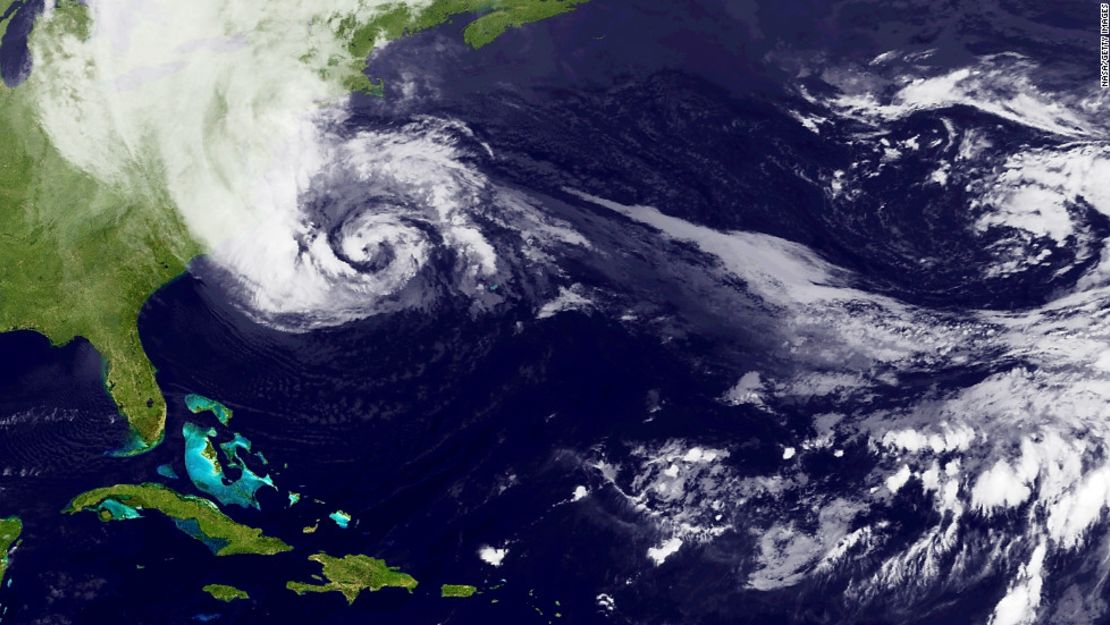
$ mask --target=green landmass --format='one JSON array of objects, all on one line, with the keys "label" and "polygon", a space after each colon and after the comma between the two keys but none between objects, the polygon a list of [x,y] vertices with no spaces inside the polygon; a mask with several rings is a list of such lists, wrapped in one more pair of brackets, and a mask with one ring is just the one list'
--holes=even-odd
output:
[{"label": "green landmass", "polygon": [[290,546],[278,538],[263,535],[261,530],[238,523],[223,513],[209,500],[179,493],[163,485],[154,483],[122,484],[87,491],[74,498],[64,512],[70,514],[88,510],[97,512],[99,517],[104,521],[125,520],[135,517],[130,515],[116,516],[109,507],[105,507],[105,502],[115,502],[135,511],[155,510],[172,519],[178,528],[205,543],[218,556],[242,554],[270,555],[291,550]]},{"label": "green landmass", "polygon": [[[55,149],[39,125],[27,90],[0,88],[0,136],[4,136],[4,147],[0,152],[0,302],[0,331],[27,329],[41,333],[59,347],[80,336],[86,338],[103,357],[105,386],[120,412],[127,418],[133,436],[124,453],[136,453],[150,448],[162,439],[167,407],[155,380],[155,370],[143,350],[136,324],[140,308],[154,291],[185,270],[186,262],[200,251],[164,193],[154,189],[121,189],[105,185],[70,165]],[[31,36],[54,36],[62,30],[86,37],[89,27],[88,9],[74,0],[63,2],[47,26]]]},{"label": "green landmass", "polygon": [[13,517],[0,518],[0,584],[4,581],[7,570],[10,563],[10,555],[11,551],[18,541],[23,529],[23,524],[19,517],[11,516]]},{"label": "green landmass", "polygon": [[[38,331],[58,347],[83,336],[101,355],[106,390],[129,425],[131,436],[121,453],[142,453],[163,439],[167,406],[136,328],[139,310],[154,291],[185,271],[188,261],[204,251],[183,223],[166,191],[156,183],[160,173],[141,171],[130,177],[126,188],[92,178],[66,162],[40,127],[27,90],[0,88],[0,134],[5,140],[0,158],[0,332],[22,329]],[[473,18],[465,28],[464,40],[476,49],[489,43],[507,30],[570,11],[588,0],[434,0],[421,10],[396,3],[362,21],[352,16],[336,20],[338,32],[347,43],[347,59],[329,59],[321,72],[332,73],[350,90],[382,95],[385,85],[363,74],[367,58],[376,44],[434,27],[463,14]],[[84,39],[91,33],[89,8],[77,0],[60,0],[52,18],[36,28],[31,37],[55,37],[66,32]],[[145,187],[135,188],[135,180],[149,181]],[[0,0],[0,7],[7,9],[13,0]],[[0,22],[1,35],[11,19]]]},{"label": "green landmass", "polygon": [[507,0],[493,3],[489,12],[470,23],[464,31],[464,40],[475,49],[487,45],[511,28],[518,28],[524,25],[553,17],[573,10],[578,5],[584,3],[588,0]]},{"label": "green landmass", "polygon": [[[4,16],[18,0],[0,0],[0,17]],[[0,21],[0,40],[4,36],[11,21],[12,14],[8,16]]]},{"label": "green landmass", "polygon": [[104,359],[104,382],[120,413],[126,417],[134,437],[127,451],[144,451],[161,441],[166,417],[166,403],[158,388],[154,369],[142,346],[136,324],[143,303],[157,289],[185,270],[187,259],[200,252],[167,199],[153,194],[143,199],[103,185],[65,162],[34,122],[35,116],[24,91],[0,89],[0,135],[5,136],[5,147],[0,152],[0,326],[0,331],[31,329],[43,334],[56,346],[67,344],[78,336],[86,338]]},{"label": "green landmass", "polygon": [[332,64],[346,72],[342,82],[350,90],[380,96],[384,94],[384,83],[371,81],[363,72],[366,60],[376,45],[435,27],[450,21],[455,17],[464,15],[474,19],[465,27],[463,35],[466,43],[476,49],[489,44],[508,30],[566,13],[589,0],[434,0],[424,8],[413,8],[400,3],[390,5],[366,22],[350,15],[338,21],[338,35],[346,42],[352,63],[344,64],[334,59]]},{"label": "green landmass", "polygon": [[54,0],[53,16],[47,29],[47,33],[54,34],[68,33],[76,35],[82,41],[87,40],[91,32],[92,19],[87,5],[79,0]]},{"label": "green landmass", "polygon": [[[54,10],[59,19],[59,25],[82,38],[87,37],[89,33],[90,19],[87,9],[79,0],[57,0]],[[17,4],[26,5],[27,0],[0,0],[0,16],[5,16],[0,22],[0,40],[5,35],[14,14],[20,7],[13,7]],[[13,10],[11,14],[7,14],[9,10]]]},{"label": "green landmass", "polygon": [[471,585],[451,584],[443,584],[441,587],[441,597],[458,598],[469,598],[477,592],[477,588]]},{"label": "green landmass", "polygon": [[208,584],[202,587],[202,590],[218,600],[226,602],[249,599],[249,594],[245,591],[231,585],[219,584]]},{"label": "green landmass", "polygon": [[218,401],[196,394],[188,394],[185,398],[186,405],[191,412],[195,414],[207,411],[211,411],[222,425],[228,426],[233,416],[233,411]]},{"label": "green landmass", "polygon": [[323,584],[311,584],[293,581],[287,583],[287,588],[299,595],[309,592],[339,592],[344,596],[349,604],[353,602],[363,590],[374,592],[386,587],[404,588],[410,592],[419,584],[414,578],[395,567],[388,566],[385,561],[364,555],[347,555],[341,558],[334,557],[324,553],[316,553],[308,559],[322,564],[322,572],[327,581]]}]

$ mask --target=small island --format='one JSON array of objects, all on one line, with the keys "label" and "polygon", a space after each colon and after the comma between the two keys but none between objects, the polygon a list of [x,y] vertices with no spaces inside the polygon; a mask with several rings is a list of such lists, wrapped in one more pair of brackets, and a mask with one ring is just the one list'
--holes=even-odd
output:
[{"label": "small island", "polygon": [[222,584],[208,584],[202,587],[202,590],[210,595],[214,598],[220,601],[229,602],[236,600],[244,600],[249,599],[249,593],[234,586]]},{"label": "small island", "polygon": [[166,463],[167,464],[162,464],[156,467],[156,473],[159,475],[168,479],[180,479],[172,464]]},{"label": "small island", "polygon": [[341,558],[331,556],[325,553],[316,553],[308,558],[322,565],[322,574],[328,581],[323,584],[311,584],[293,581],[287,582],[286,587],[299,595],[309,592],[340,592],[351,605],[363,590],[374,592],[386,587],[404,588],[410,592],[419,584],[414,578],[395,567],[388,566],[385,561],[364,555],[347,555]]},{"label": "small island", "polygon": [[347,529],[352,519],[351,515],[341,510],[337,510],[329,515],[329,518],[339,527],[343,529]]},{"label": "small island", "polygon": [[448,598],[469,598],[477,592],[477,587],[471,585],[455,584],[443,584],[441,587],[441,597]]},{"label": "small island", "polygon": [[231,504],[246,507],[260,508],[256,493],[263,487],[277,489],[269,475],[260,476],[242,461],[239,454],[240,450],[251,452],[251,442],[235,432],[233,441],[218,445],[229,467],[236,470],[238,477],[233,480],[229,479],[212,440],[218,433],[214,428],[205,428],[186,421],[182,427],[182,434],[185,441],[184,462],[188,476],[198,490],[217,499],[223,505]]},{"label": "small island", "polygon": [[172,519],[180,530],[203,542],[218,556],[245,554],[270,555],[292,550],[290,546],[280,539],[263,535],[261,530],[238,523],[223,513],[211,501],[199,497],[181,494],[158,483],[122,484],[91,490],[76,496],[64,511],[68,514],[94,510],[102,521],[118,521],[141,517],[142,510],[155,510]]},{"label": "small island", "polygon": [[0,583],[3,583],[10,561],[10,553],[18,541],[23,529],[23,524],[19,517],[11,516],[13,517],[0,518]]},{"label": "small island", "polygon": [[207,411],[211,411],[222,425],[227,426],[230,422],[233,415],[232,410],[216,400],[211,399],[198,394],[188,394],[185,398],[185,404],[192,413],[197,414]]}]

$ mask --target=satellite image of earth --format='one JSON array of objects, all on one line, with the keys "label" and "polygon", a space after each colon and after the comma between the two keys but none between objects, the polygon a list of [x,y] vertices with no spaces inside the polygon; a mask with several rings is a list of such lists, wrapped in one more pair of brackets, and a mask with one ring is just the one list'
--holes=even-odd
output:
[{"label": "satellite image of earth", "polygon": [[1110,624],[1110,6],[1083,0],[0,0],[0,625],[341,624],[345,625]]}]

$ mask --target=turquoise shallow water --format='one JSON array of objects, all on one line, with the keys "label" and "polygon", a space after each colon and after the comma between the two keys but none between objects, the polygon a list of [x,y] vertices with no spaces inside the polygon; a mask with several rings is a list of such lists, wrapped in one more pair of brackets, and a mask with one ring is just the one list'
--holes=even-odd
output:
[{"label": "turquoise shallow water", "polygon": [[344,529],[348,528],[352,518],[349,514],[341,510],[338,510],[328,515],[329,517],[338,526]]},{"label": "turquoise shallow water", "polygon": [[171,479],[180,479],[176,471],[170,463],[160,465],[156,468],[156,472],[161,476]]},{"label": "turquoise shallow water", "polygon": [[122,503],[117,500],[108,498],[99,505],[98,510],[107,511],[113,520],[123,520],[139,518],[143,515],[135,508]]},{"label": "turquoise shallow water", "polygon": [[[970,387],[1001,362],[937,370],[928,358],[897,385],[824,403],[782,407],[773,419],[760,407],[718,401],[743,372],[778,367],[794,376],[806,366],[779,342],[777,317],[709,279],[717,267],[690,248],[559,194],[565,186],[712,227],[773,234],[815,248],[827,261],[860,268],[865,285],[926,305],[1024,306],[1066,282],[1055,273],[1075,255],[1061,247],[1038,268],[1052,280],[1007,273],[982,286],[971,229],[958,227],[963,184],[917,185],[960,140],[931,144],[950,128],[1006,146],[1051,143],[963,106],[923,112],[879,131],[894,138],[916,137],[921,147],[861,179],[859,201],[827,197],[823,176],[872,159],[854,124],[842,125],[776,87],[805,73],[810,94],[829,94],[820,77],[839,61],[865,73],[878,54],[912,45],[938,49],[932,61],[970,45],[1080,63],[1082,81],[1095,80],[1090,53],[1057,43],[1037,55],[1037,32],[1062,34],[1068,6],[1023,1],[933,7],[837,2],[594,0],[567,17],[514,31],[482,51],[450,47],[456,33],[431,32],[392,44],[374,59],[373,73],[386,78],[387,98],[354,98],[363,111],[349,121],[351,132],[390,130],[423,115],[458,120],[475,133],[471,161],[506,189],[557,196],[536,201],[543,213],[571,223],[592,247],[570,246],[556,255],[571,281],[595,296],[593,309],[535,319],[550,294],[537,286],[535,300],[485,316],[439,309],[384,316],[326,331],[289,335],[255,327],[202,268],[158,292],[144,310],[139,330],[169,404],[167,441],[143,457],[105,458],[127,429],[101,387],[101,362],[84,342],[60,348],[18,337],[0,343],[0,419],[5,511],[26,518],[26,534],[9,570],[15,585],[0,595],[11,623],[289,623],[620,624],[985,623],[1013,577],[982,564],[990,541],[1011,541],[1018,518],[996,518],[959,534],[976,575],[946,571],[942,587],[930,590],[911,567],[901,587],[862,607],[845,599],[881,568],[893,550],[916,541],[937,522],[924,494],[912,488],[859,516],[859,523],[884,528],[890,549],[866,553],[828,577],[768,593],[745,584],[760,567],[767,523],[790,529],[792,542],[810,535],[823,502],[857,498],[875,468],[867,444],[850,431],[844,458],[815,449],[782,463],[782,448],[812,436],[810,416],[910,410],[929,398]],[[183,478],[172,485],[188,494],[219,492],[256,505],[221,506],[231,517],[291,542],[295,553],[219,558],[153,510],[136,522],[101,525],[95,515],[58,516],[68,500],[87,488],[157,479],[156,466],[171,461]],[[717,496],[691,479],[682,497],[649,496],[646,503],[674,502],[653,518],[629,502],[630,490],[649,452],[675,444],[733,450],[720,469],[743,485],[768,477],[797,486],[790,497],[766,495],[742,509],[725,496],[722,522],[737,528],[703,545],[691,539],[658,567],[646,555],[670,535],[655,525],[673,509]],[[297,596],[284,585],[320,572],[305,556],[317,552],[380,556],[421,581],[416,591],[365,593],[351,606],[333,593]],[[1105,593],[1091,586],[1100,553],[1080,551],[1046,560],[1043,610],[1097,605]],[[240,490],[236,462],[304,494]],[[242,586],[252,601],[220,605],[200,589],[212,581]],[[184,422],[194,422],[200,445],[192,476],[181,466]],[[195,390],[233,405],[235,426],[257,449],[243,448],[212,403]],[[474,583],[482,593],[468,600],[440,600],[439,583]],[[478,557],[482,545],[508,550],[498,567]],[[321,518],[340,508],[355,516],[347,530]],[[431,278],[452,277],[453,259],[445,258]],[[965,30],[997,28],[1002,36],[975,39]],[[489,291],[518,293],[520,284],[507,280]],[[1090,35],[1091,13],[1084,8],[1075,20]],[[766,555],[793,556],[785,539]],[[1100,222],[1090,221],[1095,244],[1106,239]],[[599,460],[619,469],[613,478],[596,469]],[[953,172],[984,164],[961,158]],[[794,111],[821,131],[807,130]]]},{"label": "turquoise shallow water", "polygon": [[211,399],[198,394],[188,394],[185,398],[185,402],[190,411],[194,413],[201,413],[206,411],[210,411],[214,414],[221,424],[225,426],[229,425],[231,419],[233,415],[232,410],[216,400]]},{"label": "turquoise shallow water", "polygon": [[[187,473],[190,479],[199,490],[212,496],[224,505],[259,508],[257,493],[263,487],[276,488],[269,475],[259,476],[241,458],[241,451],[250,454],[251,446],[250,441],[234,432],[230,441],[216,445],[212,441],[219,434],[214,427],[204,428],[192,422],[185,422],[181,428],[185,443],[184,460]],[[238,473],[238,479],[230,479],[224,465]],[[220,454],[224,460],[222,464],[219,458]]]}]

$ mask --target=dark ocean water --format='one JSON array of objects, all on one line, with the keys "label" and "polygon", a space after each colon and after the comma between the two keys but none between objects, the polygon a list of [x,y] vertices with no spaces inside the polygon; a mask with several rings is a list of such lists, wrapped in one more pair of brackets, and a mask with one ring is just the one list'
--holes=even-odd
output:
[{"label": "dark ocean water", "polygon": [[[602,499],[583,510],[562,505],[577,484],[589,484],[579,454],[608,439],[686,436],[694,419],[700,436],[735,427],[709,398],[713,389],[649,337],[636,337],[610,321],[570,313],[518,332],[511,316],[475,322],[464,315],[418,313],[359,322],[334,331],[290,335],[262,329],[220,302],[220,294],[187,276],[158,292],[145,308],[139,325],[171,408],[167,440],[152,453],[128,460],[104,456],[123,431],[103,396],[95,353],[84,343],[54,350],[32,333],[4,335],[5,352],[25,355],[5,365],[5,415],[28,411],[27,423],[9,424],[4,440],[6,465],[31,468],[36,474],[2,477],[6,510],[23,516],[27,526],[23,547],[16,553],[12,587],[4,593],[15,612],[8,622],[23,622],[18,614],[64,614],[76,622],[189,622],[195,614],[219,608],[227,621],[363,623],[370,614],[385,622],[532,622],[560,611],[568,621],[586,622],[596,617],[595,587],[621,570],[635,576],[642,568],[641,554],[655,538],[621,530],[604,519],[621,511],[618,503]],[[213,557],[203,545],[156,518],[102,525],[92,514],[64,518],[59,511],[73,494],[98,484],[163,479],[154,470],[161,463],[172,463],[182,475],[180,423],[195,419],[183,406],[187,392],[204,392],[235,410],[231,426],[264,452],[279,488],[301,492],[305,500],[286,511],[284,495],[262,490],[262,512],[229,510],[238,519],[294,542],[299,552],[270,557]],[[411,598],[401,591],[383,590],[347,608],[337,595],[297,597],[284,590],[284,581],[306,578],[313,570],[303,556],[326,549],[330,554],[369,553],[400,565],[424,584]],[[229,582],[250,591],[252,604],[222,609],[198,591],[205,582]],[[435,596],[439,583],[474,583],[489,588],[511,580],[468,601],[448,602]],[[513,557],[497,570],[485,565],[476,556],[477,546],[510,540]],[[344,531],[324,519],[317,534],[301,535],[300,530],[339,507],[357,520]],[[675,407],[663,418],[644,424],[645,408],[652,394],[669,398]],[[592,506],[618,506],[593,520]],[[45,418],[49,412],[75,415],[58,423]]]},{"label": "dark ocean water", "polygon": [[[955,183],[943,187],[921,183],[938,164],[954,157],[960,146],[949,141],[928,145],[949,127],[980,129],[996,154],[1060,144],[1036,130],[961,105],[921,112],[891,123],[881,131],[892,144],[915,136],[924,148],[882,168],[873,142],[858,139],[868,128],[853,122],[825,125],[820,135],[799,124],[793,113],[827,114],[799,95],[799,84],[817,95],[831,90],[817,75],[824,67],[846,62],[865,67],[875,56],[891,50],[928,52],[933,68],[958,67],[997,46],[1047,63],[1041,77],[1047,84],[1075,79],[1073,65],[1056,62],[1090,48],[1090,41],[1068,39],[1055,30],[1032,28],[1029,15],[1039,15],[1037,6],[1010,2],[1004,9],[958,4],[934,14],[925,3],[893,7],[868,3],[634,2],[602,3],[525,34],[511,34],[492,48],[475,52],[448,45],[455,33],[449,26],[386,50],[370,64],[370,73],[384,77],[393,99],[358,98],[370,119],[427,114],[463,119],[496,153],[487,168],[522,187],[556,193],[567,185],[626,204],[644,204],[709,227],[763,232],[805,244],[837,264],[858,272],[862,287],[930,307],[1018,309],[1042,303],[1097,262],[1097,254],[1080,260],[1081,245],[1053,247],[1048,262],[1016,275],[986,276],[993,241],[972,234],[971,190]],[[863,165],[875,168],[850,202],[830,202],[822,175]],[[1076,216],[1098,240],[1110,235],[1110,222],[1089,205],[1076,205]],[[1030,34],[1021,44],[999,35],[1020,28]],[[406,83],[416,96],[401,97]]]},{"label": "dark ocean water", "polygon": [[43,10],[43,2],[39,0],[17,0],[9,5],[0,17],[0,22],[5,22],[7,27],[0,45],[0,79],[9,87],[15,86],[23,80],[31,69],[30,55],[27,46],[27,38],[31,31],[35,18]]},{"label": "dark ocean water", "polygon": [[[828,259],[858,272],[862,287],[931,306],[1012,309],[1037,305],[1090,267],[1064,246],[1031,273],[985,278],[982,240],[966,237],[965,191],[912,185],[949,149],[924,150],[867,182],[857,203],[834,206],[814,179],[872,156],[849,140],[850,125],[815,136],[789,114],[811,106],[782,84],[809,62],[861,61],[894,47],[937,47],[944,62],[955,64],[996,47],[1045,54],[1037,37],[1016,41],[1008,29],[1044,14],[1042,5],[1014,6],[968,32],[965,10],[865,3],[594,1],[569,15],[511,33],[479,52],[463,46],[458,23],[393,44],[372,61],[369,72],[386,80],[386,99],[356,97],[355,127],[387,128],[425,114],[462,120],[494,154],[476,161],[491,180],[544,197],[546,210],[579,228],[598,249],[621,249],[610,258],[574,251],[561,261],[573,280],[612,292],[615,304],[639,309],[654,322],[641,326],[619,322],[614,315],[571,312],[536,321],[537,301],[515,301],[490,314],[474,316],[459,300],[297,335],[266,329],[244,316],[208,272],[205,261],[152,296],[140,316],[140,333],[170,407],[166,442],[136,458],[109,458],[127,430],[103,390],[99,357],[84,340],[56,349],[33,333],[0,334],[0,514],[20,514],[27,529],[10,571],[12,586],[0,591],[6,623],[431,623],[730,623],[907,622],[895,599],[856,613],[821,597],[843,590],[847,581],[816,582],[762,594],[742,587],[755,545],[743,525],[704,545],[690,545],[656,569],[643,556],[661,538],[625,498],[586,467],[597,448],[619,461],[632,445],[679,439],[735,447],[727,464],[740,475],[773,471],[785,440],[808,429],[810,416],[832,408],[818,402],[785,408],[778,419],[717,401],[741,371],[788,366],[748,299],[715,291],[695,269],[707,263],[679,243],[660,253],[631,226],[567,194],[567,186],[627,204],[646,204],[704,226],[764,232],[809,245]],[[183,476],[181,424],[206,419],[187,412],[183,398],[192,392],[216,399],[235,411],[231,426],[264,454],[278,491],[260,490],[261,511],[230,509],[229,514],[297,546],[291,554],[218,558],[160,517],[102,525],[92,514],[61,516],[68,499],[87,488],[122,482],[157,481],[194,493],[187,481],[159,477],[155,468],[168,462]],[[338,594],[294,596],[283,585],[318,572],[306,555],[362,553],[384,558],[421,581],[414,595],[394,589],[365,594],[349,608]],[[984,621],[1006,580],[987,575],[974,595],[932,597],[938,608],[918,622]],[[29,67],[22,43],[36,8],[29,2],[16,10],[0,53],[3,80],[12,85]],[[931,373],[870,404],[898,403],[928,388],[964,386],[992,371],[987,362]],[[867,462],[811,457],[805,469],[829,488],[847,488],[873,469]],[[1035,143],[1043,138],[959,107],[943,114],[960,125],[992,127],[996,145]],[[930,520],[930,504],[924,496],[870,515],[898,519],[907,538]],[[923,112],[888,130],[897,137],[931,136],[944,130],[938,114]],[[199,590],[209,582],[230,583],[251,592],[252,601],[223,605]],[[475,583],[483,594],[457,602],[437,597],[439,583]],[[477,558],[481,545],[508,546],[510,556],[496,569]],[[1110,235],[1107,218],[1079,205],[1095,241]],[[349,529],[339,529],[325,517],[338,508],[354,515]],[[597,603],[601,590],[614,596],[620,611],[609,613]],[[591,488],[589,500],[566,504],[578,484]],[[302,493],[302,503],[287,508],[286,491]],[[936,258],[926,269],[905,259]],[[1055,45],[1065,51],[1083,43],[1063,40]]]}]

